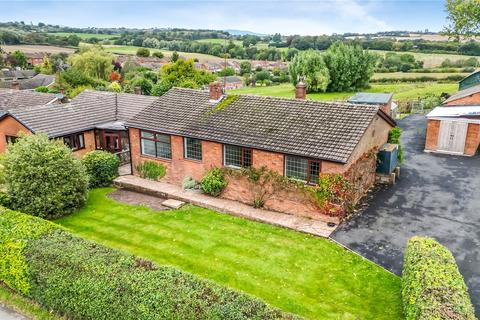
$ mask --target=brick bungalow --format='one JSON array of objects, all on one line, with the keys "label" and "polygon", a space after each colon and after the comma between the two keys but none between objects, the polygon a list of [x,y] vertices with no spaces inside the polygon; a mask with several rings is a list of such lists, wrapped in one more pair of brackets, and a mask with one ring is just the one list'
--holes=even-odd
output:
[{"label": "brick bungalow", "polygon": [[[8,142],[13,142],[20,132],[28,133],[46,133],[50,138],[61,139],[79,156],[96,149],[102,149],[117,153],[123,161],[128,162],[130,157],[128,135],[124,125],[126,121],[157,99],[157,97],[86,90],[74,98],[71,102],[64,104],[46,104],[46,99],[41,103],[20,104],[19,98],[14,99],[10,98],[10,107],[5,108],[0,118],[0,152],[4,152]],[[39,95],[46,95],[30,91],[17,91],[24,95],[36,96],[39,101]],[[2,97],[0,93],[0,103]]]},{"label": "brick bungalow", "polygon": [[[172,89],[126,123],[130,135],[132,165],[135,175],[137,166],[145,161],[152,161],[164,164],[167,168],[164,180],[178,185],[187,176],[199,181],[211,167],[264,167],[281,175],[303,181],[308,184],[317,184],[321,173],[333,173],[348,174],[361,195],[373,184],[375,179],[376,157],[368,157],[387,141],[389,131],[396,123],[377,105],[361,105],[346,103],[331,103],[301,99],[289,99],[248,95],[223,96],[220,83],[212,83],[209,91],[178,88]],[[274,210],[314,217],[319,213],[291,194],[275,196],[265,203],[265,207]],[[238,181],[231,181],[222,196],[231,199],[251,203],[248,186]],[[229,101],[229,105],[222,105],[223,100]],[[300,91],[299,97],[305,97]]]}]

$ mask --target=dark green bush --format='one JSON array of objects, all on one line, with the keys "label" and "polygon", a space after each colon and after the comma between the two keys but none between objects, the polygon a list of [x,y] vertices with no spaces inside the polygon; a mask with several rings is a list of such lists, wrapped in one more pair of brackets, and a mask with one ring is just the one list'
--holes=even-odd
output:
[{"label": "dark green bush", "polygon": [[166,173],[166,168],[163,164],[154,162],[152,161],[145,161],[141,164],[137,165],[136,169],[140,177],[148,179],[157,181],[164,177]]},{"label": "dark green bush", "polygon": [[80,160],[73,155],[71,151],[62,141],[49,139],[45,134],[25,135],[14,144],[9,146],[8,151],[3,159],[6,189],[11,199],[11,207],[16,210],[44,218],[53,218],[68,214],[83,206],[86,200],[88,183],[88,177]]},{"label": "dark green bush", "polygon": [[404,263],[402,281],[402,297],[405,315],[407,320],[439,320],[446,319],[469,320],[475,320],[474,311],[462,276],[459,271],[454,258],[450,251],[431,238],[423,237],[412,237],[408,243],[404,258]]},{"label": "dark green bush", "polygon": [[224,176],[224,172],[219,168],[214,168],[209,170],[206,175],[202,179],[200,184],[202,191],[213,196],[218,196],[223,190],[227,185],[227,183]]},{"label": "dark green bush", "polygon": [[106,151],[95,150],[89,152],[83,157],[82,162],[84,165],[89,178],[89,184],[91,188],[99,187],[103,187],[110,186],[115,178],[119,176],[119,168],[120,162],[119,158],[115,155],[111,153]]},{"label": "dark green bush", "polygon": [[8,210],[2,209],[0,213],[0,280],[33,299],[44,307],[70,319],[112,319],[125,320],[136,319],[140,320],[161,319],[292,319],[296,317],[270,307],[258,299],[199,278],[171,267],[158,266],[153,263],[72,235],[63,229],[45,220]]}]

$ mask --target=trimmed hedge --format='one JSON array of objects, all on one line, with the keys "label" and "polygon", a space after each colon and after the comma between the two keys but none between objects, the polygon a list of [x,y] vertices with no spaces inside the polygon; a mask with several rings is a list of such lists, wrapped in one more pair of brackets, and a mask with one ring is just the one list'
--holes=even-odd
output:
[{"label": "trimmed hedge", "polygon": [[[4,281],[11,287],[18,290],[26,285],[27,289],[20,291],[45,307],[71,319],[213,319],[296,319],[297,317],[272,308],[260,300],[247,295],[199,278],[171,267],[158,266],[151,262],[95,243],[73,235],[61,228],[47,221],[8,210],[2,209],[0,216],[0,281]],[[20,276],[16,276],[10,267],[16,264],[22,267]]]},{"label": "trimmed hedge", "polygon": [[412,237],[408,243],[404,258],[404,263],[402,281],[402,296],[406,320],[420,319],[427,320],[453,319],[462,320],[472,320],[476,319],[464,279],[459,271],[454,258],[450,251],[433,239],[426,237]]},{"label": "trimmed hedge", "polygon": [[89,185],[91,188],[100,187],[104,187],[111,186],[114,180],[119,174],[119,169],[120,161],[118,157],[110,152],[98,150],[94,150],[89,152],[83,157],[82,162],[84,165],[87,173],[89,177]]}]

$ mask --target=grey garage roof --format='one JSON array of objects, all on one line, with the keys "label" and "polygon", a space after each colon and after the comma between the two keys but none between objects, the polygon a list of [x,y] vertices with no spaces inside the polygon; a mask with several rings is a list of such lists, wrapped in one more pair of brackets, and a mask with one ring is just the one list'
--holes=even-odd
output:
[{"label": "grey garage roof", "polygon": [[351,103],[370,104],[387,104],[391,99],[393,95],[392,93],[373,93],[359,92],[347,100],[347,101]]},{"label": "grey garage roof", "polygon": [[109,123],[114,123],[120,121],[125,121],[137,114],[139,111],[147,106],[157,99],[157,97],[86,90],[80,94],[69,103],[60,105],[48,105],[20,108],[13,110],[9,113],[33,132],[43,132],[47,134],[51,137],[56,137],[68,134],[92,129],[99,125],[104,126]]},{"label": "grey garage roof", "polygon": [[345,103],[331,103],[307,100],[298,100],[248,95],[241,95],[225,108],[219,108],[219,104],[210,101],[209,92],[190,89],[173,88],[126,123],[127,126],[169,134],[184,136],[266,150],[276,152],[346,163],[369,125],[377,114],[381,116],[393,126],[395,122],[380,110],[378,105],[360,105]]}]

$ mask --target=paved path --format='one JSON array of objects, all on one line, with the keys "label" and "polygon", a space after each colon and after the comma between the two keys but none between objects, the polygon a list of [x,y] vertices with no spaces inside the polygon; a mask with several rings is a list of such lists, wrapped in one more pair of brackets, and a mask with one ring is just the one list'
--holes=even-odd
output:
[{"label": "paved path", "polygon": [[27,320],[29,319],[22,315],[21,315],[14,311],[10,309],[0,305],[0,319],[3,320]]},{"label": "paved path", "polygon": [[476,311],[480,315],[480,156],[472,157],[464,157],[423,153],[424,146],[426,121],[423,116],[413,115],[399,122],[399,126],[403,129],[402,141],[405,151],[405,160],[399,181],[392,187],[380,189],[373,197],[368,208],[347,223],[339,227],[332,237],[339,242],[397,274],[401,274],[403,253],[407,240],[413,235],[425,235],[434,237],[451,250],[467,283],[472,300],[476,307]]},{"label": "paved path", "polygon": [[193,190],[184,191],[181,187],[171,184],[163,182],[158,182],[144,179],[130,175],[118,177],[115,181],[115,185],[128,189],[139,192],[156,195],[166,198],[172,198],[193,204],[198,206],[233,215],[248,219],[288,228],[322,237],[329,237],[336,227],[329,227],[326,222],[265,210],[261,209],[257,209],[245,204],[230,200],[212,197]]}]

